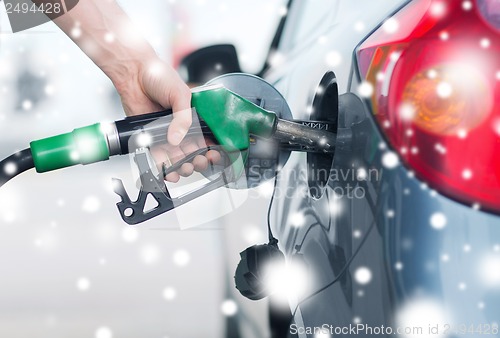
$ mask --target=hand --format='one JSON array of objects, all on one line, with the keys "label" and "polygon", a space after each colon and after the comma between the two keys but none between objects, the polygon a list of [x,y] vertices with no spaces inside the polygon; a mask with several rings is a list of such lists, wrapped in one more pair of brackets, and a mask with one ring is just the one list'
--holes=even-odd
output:
[{"label": "hand", "polygon": [[[173,164],[195,151],[214,143],[201,137],[192,137],[184,138],[192,123],[192,114],[190,105],[191,97],[191,92],[188,86],[182,81],[177,73],[169,65],[155,58],[154,60],[141,64],[133,74],[132,81],[126,81],[122,84],[115,80],[115,85],[120,95],[125,112],[128,116],[149,113],[172,107],[173,113],[173,118],[167,132],[167,141],[165,145],[151,147],[151,154],[160,168],[164,163]],[[192,163],[186,163],[176,172],[172,172],[165,177],[166,181],[177,182],[181,176],[188,177],[195,171],[202,171],[207,169],[209,162],[216,163],[222,158],[218,152],[211,150],[204,156],[200,155],[195,157]]]},{"label": "hand", "polygon": [[[123,11],[115,0],[87,0],[81,2],[72,10],[54,21],[92,60],[112,81],[121,97],[126,115],[137,115],[159,111],[168,108],[173,108],[173,119],[166,133],[169,146],[168,151],[173,152],[175,157],[193,149],[194,142],[187,146],[179,147],[192,122],[192,115],[190,107],[191,93],[189,89],[172,67],[158,58],[154,50],[148,42]],[[207,158],[195,160],[192,165],[194,170]],[[113,37],[112,41],[106,40],[106,33],[110,33]],[[184,175],[191,170],[179,170]],[[179,176],[168,179],[178,180]],[[73,33],[77,27],[79,34]]]},{"label": "hand", "polygon": [[167,134],[168,143],[175,146],[179,145],[186,134],[192,122],[191,101],[191,92],[189,88],[181,79],[175,70],[161,60],[155,59],[138,65],[136,70],[132,73],[132,78],[114,82],[120,95],[125,112],[128,116],[137,115],[159,111],[168,108],[172,108],[173,112],[173,119],[169,127]]}]

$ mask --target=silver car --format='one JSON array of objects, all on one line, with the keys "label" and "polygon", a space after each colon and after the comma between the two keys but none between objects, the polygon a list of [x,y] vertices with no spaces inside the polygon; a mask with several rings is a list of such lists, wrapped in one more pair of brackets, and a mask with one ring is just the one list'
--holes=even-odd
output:
[{"label": "silver car", "polygon": [[[289,264],[299,258],[305,273],[288,275],[288,285],[301,285],[287,295],[286,307],[271,297],[270,323],[274,337],[392,336],[413,337],[470,337],[482,335],[499,338],[500,288],[500,114],[500,63],[495,55],[500,49],[500,2],[495,0],[458,1],[432,0],[399,1],[291,0],[273,41],[268,60],[260,75],[277,88],[287,100],[295,120],[328,121],[337,131],[336,155],[293,152],[280,171],[271,210],[270,225]],[[220,58],[228,71],[239,71],[237,60],[226,47]]]}]

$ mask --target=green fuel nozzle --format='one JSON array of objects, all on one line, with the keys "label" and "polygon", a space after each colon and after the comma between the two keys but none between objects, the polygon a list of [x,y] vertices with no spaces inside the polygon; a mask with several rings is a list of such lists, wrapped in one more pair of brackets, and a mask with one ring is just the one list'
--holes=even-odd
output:
[{"label": "green fuel nozzle", "polygon": [[[192,95],[192,106],[200,119],[200,125],[204,134],[213,136],[220,145],[227,151],[243,151],[248,149],[251,135],[264,138],[275,138],[287,145],[299,145],[298,150],[308,151],[329,152],[334,150],[335,134],[325,130],[316,129],[304,124],[278,119],[276,114],[260,107],[222,86],[214,86],[205,86],[194,89]],[[80,164],[84,165],[107,160],[114,155],[122,155],[134,152],[138,148],[129,144],[130,139],[135,133],[144,132],[164,138],[171,120],[166,120],[162,123],[152,123],[172,114],[171,109],[160,112],[130,117],[108,124],[96,124],[76,129],[71,132],[31,142],[30,146],[36,170],[40,173]]]},{"label": "green fuel nozzle", "polygon": [[[96,124],[76,129],[71,132],[31,142],[30,146],[36,170],[40,173],[80,164],[88,164],[108,160],[110,156],[128,154],[137,149],[130,149],[129,141],[132,135],[142,131],[154,134],[161,132],[164,139],[168,127],[169,121],[162,123],[151,123],[171,114],[171,109],[161,112],[130,117],[108,124]],[[221,86],[208,86],[195,89],[192,95],[192,105],[199,117],[202,125],[203,133],[213,135],[219,144],[229,151],[239,151],[246,150],[249,145],[250,134],[265,137],[270,137],[275,127],[276,115],[261,108]]]}]

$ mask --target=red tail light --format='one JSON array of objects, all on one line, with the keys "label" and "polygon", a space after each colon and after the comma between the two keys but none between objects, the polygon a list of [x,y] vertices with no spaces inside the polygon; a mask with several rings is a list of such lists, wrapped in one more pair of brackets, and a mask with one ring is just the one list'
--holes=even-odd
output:
[{"label": "red tail light", "polygon": [[440,192],[471,205],[475,204],[500,213],[500,0],[455,1],[417,0],[409,4],[386,22],[360,46],[357,52],[359,71],[362,78],[374,87],[371,104],[374,114],[390,143],[399,153],[404,162],[420,177]]}]

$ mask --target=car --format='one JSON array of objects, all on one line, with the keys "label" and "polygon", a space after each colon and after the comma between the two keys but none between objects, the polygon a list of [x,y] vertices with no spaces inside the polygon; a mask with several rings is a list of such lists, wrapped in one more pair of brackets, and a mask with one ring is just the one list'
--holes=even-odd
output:
[{"label": "car", "polygon": [[[274,301],[270,301],[272,337],[344,337],[354,333],[364,336],[400,336],[471,337],[482,333],[499,338],[500,288],[500,87],[500,64],[494,55],[500,47],[500,2],[493,0],[460,1],[432,0],[396,1],[291,0],[277,30],[267,61],[259,75],[278,89],[289,104],[294,119],[329,121],[338,134],[335,155],[293,153],[278,173],[270,220],[271,228],[288,263],[298,260],[307,272],[289,276],[283,287],[303,279],[305,286],[288,294],[285,310]],[[188,57],[184,65],[189,81],[204,82],[201,69],[220,63],[229,71],[240,71],[236,50],[227,45],[209,47]]]}]

